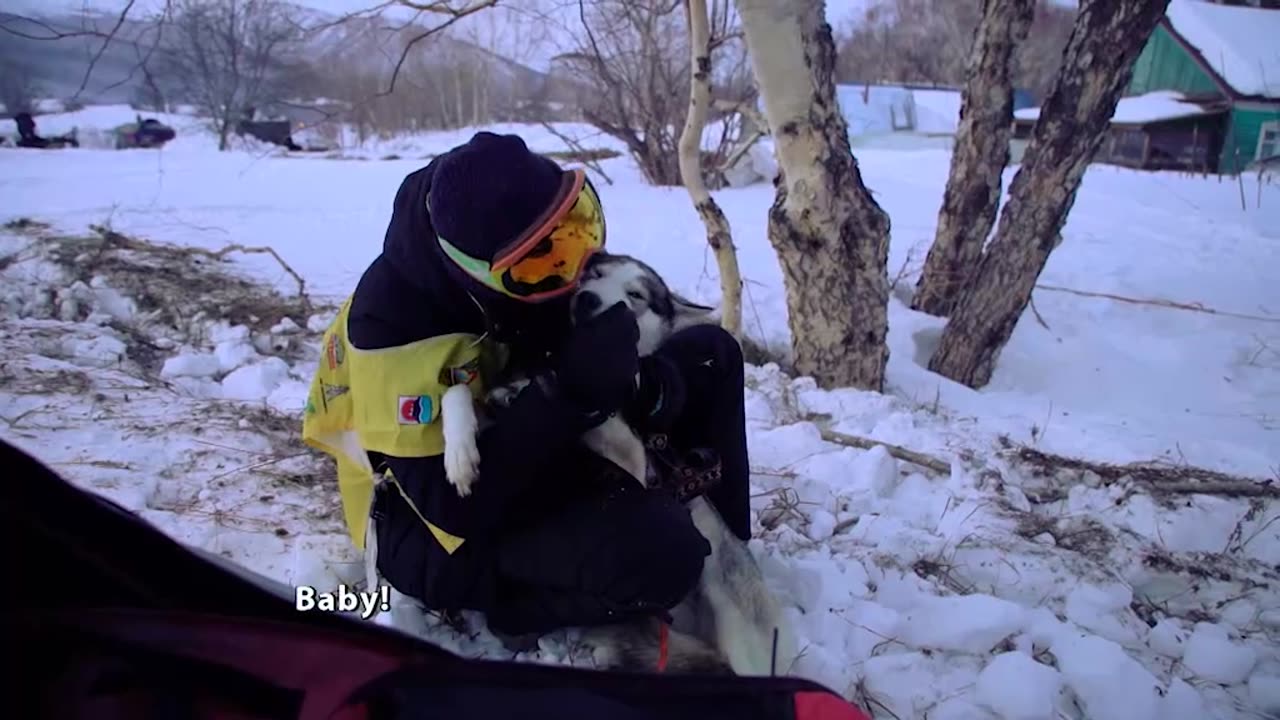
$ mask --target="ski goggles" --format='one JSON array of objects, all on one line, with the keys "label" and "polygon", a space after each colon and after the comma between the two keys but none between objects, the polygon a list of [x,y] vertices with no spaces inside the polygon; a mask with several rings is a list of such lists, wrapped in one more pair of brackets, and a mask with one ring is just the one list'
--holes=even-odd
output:
[{"label": "ski goggles", "polygon": [[605,221],[599,196],[581,168],[566,171],[550,208],[514,240],[500,249],[491,262],[471,257],[437,234],[437,240],[446,255],[471,278],[500,294],[526,302],[539,302],[574,291],[590,257],[603,248],[605,241]]}]

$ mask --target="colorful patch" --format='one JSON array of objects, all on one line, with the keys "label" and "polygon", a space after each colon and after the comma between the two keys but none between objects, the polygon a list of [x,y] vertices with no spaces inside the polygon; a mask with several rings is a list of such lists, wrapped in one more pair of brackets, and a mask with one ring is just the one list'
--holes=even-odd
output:
[{"label": "colorful patch", "polygon": [[460,366],[451,368],[442,368],[439,380],[441,384],[446,386],[463,385],[469,385],[479,376],[480,366],[479,358],[475,358]]},{"label": "colorful patch", "polygon": [[345,360],[345,349],[337,334],[333,332],[326,343],[325,354],[329,370],[335,370]]},{"label": "colorful patch", "polygon": [[434,413],[434,405],[431,396],[422,395],[420,396],[400,396],[398,400],[398,422],[405,425],[420,424],[428,424],[432,421]]},{"label": "colorful patch", "polygon": [[336,398],[349,392],[349,386],[321,383],[325,401],[331,401]]},{"label": "colorful patch", "polygon": [[308,400],[306,404],[304,409],[306,414],[311,415],[315,414],[317,410],[313,402]]}]

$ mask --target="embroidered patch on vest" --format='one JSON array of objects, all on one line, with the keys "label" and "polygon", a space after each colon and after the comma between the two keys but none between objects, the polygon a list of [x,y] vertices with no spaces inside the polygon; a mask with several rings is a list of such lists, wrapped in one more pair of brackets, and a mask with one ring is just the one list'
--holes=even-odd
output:
[{"label": "embroidered patch on vest", "polygon": [[398,422],[405,425],[422,424],[428,424],[432,421],[434,414],[434,404],[431,397],[426,395],[418,396],[399,396],[398,403]]},{"label": "embroidered patch on vest", "polygon": [[469,385],[479,376],[480,368],[480,361],[478,357],[456,367],[446,367],[441,370],[439,380],[440,384],[445,386],[464,385]]}]

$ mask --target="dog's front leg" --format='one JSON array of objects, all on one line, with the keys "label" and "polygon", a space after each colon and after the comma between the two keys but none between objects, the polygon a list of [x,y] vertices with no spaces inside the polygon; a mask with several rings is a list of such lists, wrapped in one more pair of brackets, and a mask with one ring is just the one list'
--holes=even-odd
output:
[{"label": "dog's front leg", "polygon": [[472,485],[478,477],[480,460],[477,444],[479,425],[471,389],[467,384],[450,386],[441,399],[441,418],[444,443],[444,463],[447,478],[461,498],[470,495]]},{"label": "dog's front leg", "polygon": [[646,486],[647,459],[643,442],[631,427],[619,417],[615,415],[584,434],[583,442],[591,450],[616,464],[635,478],[642,486]]}]

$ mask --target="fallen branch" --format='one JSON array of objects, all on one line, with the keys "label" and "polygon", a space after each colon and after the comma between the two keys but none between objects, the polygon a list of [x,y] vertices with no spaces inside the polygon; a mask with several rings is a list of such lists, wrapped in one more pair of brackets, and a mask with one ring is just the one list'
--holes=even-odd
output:
[{"label": "fallen branch", "polygon": [[838,432],[818,424],[823,440],[845,446],[868,450],[876,446],[883,446],[890,455],[898,459],[924,467],[939,473],[949,475],[951,471],[950,463],[938,457],[915,451],[893,444]]},{"label": "fallen branch", "polygon": [[[247,254],[267,254],[273,257],[283,270],[295,280],[298,286],[298,295],[304,312],[311,313],[312,304],[306,290],[305,279],[283,259],[277,251],[269,246],[247,246],[240,244],[232,244],[215,251],[196,247],[185,246],[180,249],[187,253],[221,261],[231,252],[241,252]],[[105,240],[121,248],[145,251],[154,245],[133,238],[103,225],[90,224],[90,229],[99,234]]]},{"label": "fallen branch", "polygon": [[1051,331],[1051,329],[1043,317],[1038,310],[1036,306],[1033,298],[1029,300],[1029,305],[1037,322],[1045,329]]},{"label": "fallen branch", "polygon": [[1091,471],[1106,481],[1115,482],[1127,477],[1152,492],[1171,494],[1201,494],[1234,497],[1251,497],[1280,498],[1280,486],[1272,479],[1246,477],[1189,466],[1172,466],[1150,463],[1115,464],[1095,462],[1045,452],[1022,445],[1013,455],[1018,461],[1034,466],[1046,472],[1060,470]]},{"label": "fallen branch", "polygon": [[1159,298],[1138,298],[1107,293],[1081,290],[1059,286],[1036,284],[1035,289],[1066,293],[1084,297],[1103,298],[1131,304],[1152,306],[1192,311],[1241,319],[1275,323],[1280,323],[1280,317],[1271,317],[1231,312],[1206,307],[1199,303],[1186,303]]},{"label": "fallen branch", "polygon": [[213,259],[222,260],[231,252],[241,252],[247,254],[268,254],[274,258],[282,268],[286,272],[297,282],[299,298],[305,312],[310,312],[312,306],[307,292],[304,278],[296,271],[280,256],[276,250],[268,246],[246,246],[238,244],[232,244],[215,251],[210,251],[199,248],[190,248],[190,251],[196,254],[207,256]]}]

